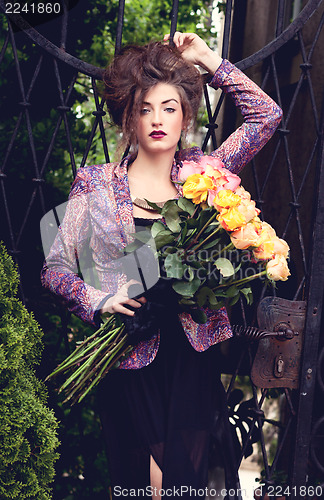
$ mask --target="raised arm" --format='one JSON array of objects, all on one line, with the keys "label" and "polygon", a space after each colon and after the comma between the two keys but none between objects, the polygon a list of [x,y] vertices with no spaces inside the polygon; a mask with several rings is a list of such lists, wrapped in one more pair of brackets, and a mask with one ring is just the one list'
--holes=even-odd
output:
[{"label": "raised arm", "polygon": [[[282,110],[276,103],[241,71],[228,61],[221,58],[217,53],[213,52],[199,36],[193,33],[184,33],[176,32],[173,41],[182,54],[183,58],[199,66],[213,75],[210,85],[215,88],[220,88],[233,99],[235,105],[239,107],[244,119],[244,123],[222,143],[220,147],[211,154],[221,160],[229,170],[238,173],[262,148],[272,136],[280,122],[282,117]],[[166,35],[163,40],[168,41],[170,36]]]},{"label": "raised arm", "polygon": [[281,120],[282,116],[282,110],[275,102],[242,72],[227,60],[224,60],[214,75],[210,85],[215,88],[220,88],[231,97],[237,107],[239,107],[244,119],[244,123],[224,141],[217,150],[210,154],[216,157],[223,161],[226,167],[234,173],[239,173],[244,166],[257,154],[273,135]]}]

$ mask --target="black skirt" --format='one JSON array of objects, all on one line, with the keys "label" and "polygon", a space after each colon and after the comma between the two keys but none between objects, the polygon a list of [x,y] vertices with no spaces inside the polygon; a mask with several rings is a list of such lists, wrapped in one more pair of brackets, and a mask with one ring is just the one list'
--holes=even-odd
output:
[{"label": "black skirt", "polygon": [[197,352],[190,344],[175,312],[171,312],[161,325],[159,350],[153,362],[144,368],[133,370],[115,370],[109,373],[99,387],[100,414],[107,450],[110,477],[112,488],[117,487],[132,489],[145,488],[150,485],[150,454],[163,472],[162,488],[206,488],[208,479],[208,460],[211,437],[215,430],[215,423],[227,417],[225,392],[220,379],[218,356],[218,346],[213,346],[204,352]]}]

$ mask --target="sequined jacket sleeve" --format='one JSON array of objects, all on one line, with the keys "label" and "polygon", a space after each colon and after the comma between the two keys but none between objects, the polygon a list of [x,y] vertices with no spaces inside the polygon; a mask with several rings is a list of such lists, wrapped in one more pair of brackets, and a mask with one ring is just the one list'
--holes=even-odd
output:
[{"label": "sequined jacket sleeve", "polygon": [[234,173],[239,173],[244,166],[256,155],[269,140],[275,131],[282,118],[282,110],[271,98],[242,72],[227,60],[223,60],[210,83],[213,88],[220,88],[228,95],[229,95],[241,112],[244,120],[243,124],[224,141],[217,150],[210,154],[222,160],[226,167]]},{"label": "sequined jacket sleeve", "polygon": [[[97,256],[102,257],[102,248],[104,243],[98,235],[98,230],[95,235],[93,231],[93,217],[90,211],[90,206],[95,204],[96,191],[92,189],[89,172],[85,168],[79,170],[72,186],[64,217],[41,272],[41,279],[43,286],[61,298],[70,311],[88,323],[95,325],[95,313],[101,306],[105,299],[117,286],[115,275],[111,272],[107,273],[107,266],[105,266],[106,284],[111,285],[103,288],[98,277],[98,270],[94,264],[87,265],[87,259],[94,249]],[[109,253],[109,249],[105,248],[105,254]]]}]

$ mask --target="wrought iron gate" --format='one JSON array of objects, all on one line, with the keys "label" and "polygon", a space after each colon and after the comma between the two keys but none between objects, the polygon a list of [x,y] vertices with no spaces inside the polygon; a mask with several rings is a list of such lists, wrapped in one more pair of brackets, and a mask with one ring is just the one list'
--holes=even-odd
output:
[{"label": "wrought iron gate", "polygon": [[[295,498],[315,498],[320,496],[316,487],[324,487],[324,414],[319,402],[324,396],[324,345],[322,331],[322,309],[324,282],[324,112],[322,63],[324,10],[321,0],[307,0],[291,22],[290,13],[302,3],[285,0],[255,2],[251,0],[228,0],[224,3],[225,17],[222,56],[231,59],[242,70],[249,72],[284,109],[283,123],[270,142],[246,169],[244,184],[249,188],[266,218],[279,230],[291,247],[293,276],[288,285],[281,286],[275,291],[260,289],[260,298],[271,295],[277,296],[275,300],[269,298],[275,320],[259,308],[259,329],[246,329],[247,325],[256,327],[256,311],[247,311],[241,303],[232,310],[233,321],[244,325],[237,333],[236,345],[227,357],[232,377],[228,384],[229,403],[232,407],[232,421],[241,432],[238,468],[251,443],[259,439],[264,465],[264,497],[266,489],[275,496],[280,496],[282,484],[290,486],[285,495]],[[67,149],[73,173],[86,163],[95,133],[99,127],[106,161],[110,159],[103,124],[104,114],[97,87],[103,71],[69,54],[66,46],[69,12],[64,1],[60,2],[61,38],[59,46],[44,37],[7,3],[1,0],[0,5],[8,20],[8,27],[0,56],[0,65],[7,50],[11,52],[20,93],[10,105],[18,107],[0,164],[1,202],[1,218],[5,243],[26,277],[23,242],[31,223],[37,226],[40,218],[56,201],[48,199],[44,176],[55,147],[60,127],[64,123]],[[52,132],[45,155],[40,160],[34,135],[31,96],[35,85],[43,69],[45,60],[53,65],[57,92],[59,117],[51,124]],[[76,161],[69,127],[70,97],[79,74],[88,75],[91,79],[94,111],[92,130],[80,161]],[[260,383],[261,367],[252,366],[254,355],[262,364],[269,355],[269,346],[272,341],[277,354],[273,359],[276,366],[270,378],[276,381],[281,377],[280,368],[285,359],[280,346],[295,341],[294,361],[302,355],[297,364],[299,369],[293,383]],[[15,191],[16,179],[11,180],[11,158],[16,149],[29,146],[30,152],[30,169],[34,171],[29,197],[24,206],[18,207]],[[207,91],[205,96],[209,122],[202,150],[217,146],[216,121],[225,107],[227,119],[223,118],[223,135],[235,128],[236,116],[221,95],[213,112]],[[249,47],[250,55],[241,60],[244,41],[250,39],[260,4],[273,20],[272,33],[261,48]],[[28,85],[21,69],[22,56],[16,49],[16,37],[24,35],[39,49],[39,60],[29,75],[30,81]],[[283,410],[279,421],[268,418],[262,408],[267,397],[277,386],[282,387]],[[235,384],[236,375],[250,375],[252,367],[251,400],[241,403]],[[263,432],[266,422],[278,428],[278,444],[271,461]],[[116,52],[121,48],[125,0],[120,0],[116,38]],[[278,325],[286,339],[280,344],[279,333],[270,341],[263,332]],[[177,27],[178,1],[174,0],[170,18],[172,35]],[[27,128],[28,145],[19,144],[21,127]],[[28,294],[22,278],[20,293],[28,305]],[[288,474],[288,480],[279,484],[278,474],[280,470]],[[304,331],[303,341],[293,335]],[[37,202],[41,214],[33,212]]]}]

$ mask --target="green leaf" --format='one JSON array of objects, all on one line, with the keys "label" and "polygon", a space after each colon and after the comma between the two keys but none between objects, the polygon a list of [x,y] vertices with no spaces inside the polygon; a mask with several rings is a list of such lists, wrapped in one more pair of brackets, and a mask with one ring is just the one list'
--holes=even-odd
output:
[{"label": "green leaf", "polygon": [[219,258],[215,261],[215,265],[222,275],[222,276],[227,277],[231,276],[234,274],[235,274],[234,268],[232,264],[228,259],[224,258]]},{"label": "green leaf", "polygon": [[150,206],[160,214],[161,214],[162,210],[162,208],[157,205],[157,204],[146,199],[145,200],[148,204]]},{"label": "green leaf", "polygon": [[212,239],[206,243],[207,244],[201,246],[200,249],[204,249],[204,250],[215,247],[218,244],[220,240],[220,238],[215,238],[217,239]]},{"label": "green leaf", "polygon": [[152,237],[154,238],[163,231],[166,231],[166,227],[165,226],[162,222],[158,221],[153,223],[151,230]]},{"label": "green leaf", "polygon": [[196,292],[201,284],[201,282],[198,278],[193,279],[195,280],[189,282],[187,281],[181,280],[183,281],[178,281],[172,284],[173,289],[180,295],[182,295],[188,297],[192,297]]},{"label": "green leaf", "polygon": [[240,297],[239,294],[235,296],[229,301],[229,306],[232,306],[237,303]]},{"label": "green leaf", "polygon": [[166,258],[165,261],[165,265],[167,276],[171,278],[180,279],[183,277],[184,271],[184,266],[181,260],[181,259],[177,253],[173,254],[169,254]]},{"label": "green leaf", "polygon": [[144,231],[140,231],[135,234],[134,237],[138,240],[144,243],[148,243],[152,238],[151,232],[150,230],[146,230]]},{"label": "green leaf", "polygon": [[195,306],[196,304],[197,303],[193,300],[182,297],[179,301],[180,304],[190,306]]},{"label": "green leaf", "polygon": [[169,229],[174,233],[179,233],[181,230],[180,222],[181,222],[179,215],[180,208],[174,203],[174,204],[169,206],[165,213],[164,212],[165,221]]},{"label": "green leaf", "polygon": [[239,295],[239,289],[234,285],[231,286],[231,287],[226,290],[226,292],[225,292],[227,297],[233,297],[237,295],[238,293]]},{"label": "green leaf", "polygon": [[125,252],[128,253],[132,253],[140,247],[140,242],[135,240],[135,241],[129,244],[125,247]]},{"label": "green leaf", "polygon": [[170,243],[174,242],[174,235],[170,234],[165,234],[163,235],[158,235],[155,239],[156,248],[159,249],[166,245],[170,244]]},{"label": "green leaf", "polygon": [[177,202],[179,207],[180,208],[184,211],[189,213],[189,215],[192,215],[194,212],[196,208],[196,206],[193,202],[188,199],[184,198],[179,198]]},{"label": "green leaf", "polygon": [[191,218],[187,220],[187,224],[189,229],[194,229],[198,228],[199,222],[197,219],[193,219]]},{"label": "green leaf", "polygon": [[253,302],[253,295],[251,287],[248,287],[240,289],[240,292],[244,295],[248,305],[251,305]]},{"label": "green leaf", "polygon": [[206,312],[201,309],[191,309],[190,312],[190,314],[193,320],[197,323],[202,324],[206,323],[208,318],[207,317]]},{"label": "green leaf", "polygon": [[214,209],[208,208],[206,209],[201,211],[198,217],[199,225],[199,230],[203,228],[203,227],[212,216],[213,214]]},{"label": "green leaf", "polygon": [[185,265],[184,267],[184,271],[185,275],[188,280],[188,281],[192,281],[194,279],[195,275],[194,271],[191,266]]},{"label": "green leaf", "polygon": [[207,305],[207,301],[210,305],[216,305],[218,302],[214,292],[208,287],[205,286],[201,288],[197,294],[197,302],[200,307]]},{"label": "green leaf", "polygon": [[181,237],[178,244],[181,248],[183,245],[183,244],[188,232],[188,227],[187,222],[182,222],[180,223],[181,231]]}]

